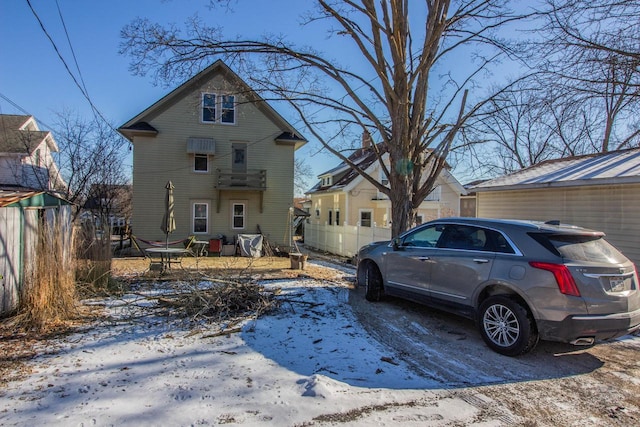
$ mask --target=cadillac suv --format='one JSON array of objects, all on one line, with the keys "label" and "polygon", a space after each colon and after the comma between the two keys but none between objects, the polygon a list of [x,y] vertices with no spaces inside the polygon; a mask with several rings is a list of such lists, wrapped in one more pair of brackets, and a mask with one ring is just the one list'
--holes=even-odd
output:
[{"label": "cadillac suv", "polygon": [[410,230],[392,241],[372,243],[359,249],[357,277],[358,284],[365,287],[366,300],[378,301],[385,295],[397,296],[463,315],[476,321],[481,335],[486,344],[496,352],[509,356],[516,356],[531,351],[540,339],[590,346],[597,340],[612,339],[640,329],[640,294],[635,267],[628,259],[604,239],[604,233],[559,223],[475,218],[447,218],[426,223]]}]

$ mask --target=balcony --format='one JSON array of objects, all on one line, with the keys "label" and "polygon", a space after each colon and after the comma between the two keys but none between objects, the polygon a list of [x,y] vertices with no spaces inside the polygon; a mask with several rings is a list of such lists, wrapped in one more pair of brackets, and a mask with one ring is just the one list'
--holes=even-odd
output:
[{"label": "balcony", "polygon": [[216,188],[220,190],[249,191],[266,191],[267,187],[266,170],[260,170],[248,171],[245,173],[240,173],[216,169]]},{"label": "balcony", "polygon": [[220,213],[221,191],[257,191],[260,195],[260,212],[263,213],[263,194],[267,189],[267,170],[251,170],[241,173],[226,170],[216,169],[215,186],[218,192],[217,203],[217,212]]}]

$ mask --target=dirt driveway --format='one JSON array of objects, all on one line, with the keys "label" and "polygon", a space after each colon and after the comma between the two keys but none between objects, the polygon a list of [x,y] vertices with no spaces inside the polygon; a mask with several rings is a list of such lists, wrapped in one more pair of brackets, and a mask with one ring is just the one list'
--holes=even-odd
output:
[{"label": "dirt driveway", "polygon": [[382,343],[395,351],[397,357],[409,363],[417,373],[438,381],[455,395],[480,408],[483,415],[476,421],[482,424],[484,415],[495,420],[497,414],[505,413],[505,424],[511,424],[508,413],[527,419],[527,426],[607,426],[616,425],[625,426],[640,425],[640,336],[635,336],[586,348],[543,342],[530,354],[516,358],[502,356],[488,349],[480,337],[473,322],[402,300],[390,298],[378,303],[370,303],[365,300],[363,288],[352,290],[349,300],[357,317],[367,331]]}]

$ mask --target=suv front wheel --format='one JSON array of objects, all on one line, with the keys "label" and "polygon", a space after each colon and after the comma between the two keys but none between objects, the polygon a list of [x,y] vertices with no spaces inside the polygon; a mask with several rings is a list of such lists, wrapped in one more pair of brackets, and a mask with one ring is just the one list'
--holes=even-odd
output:
[{"label": "suv front wheel", "polygon": [[516,301],[505,296],[494,296],[488,298],[480,305],[478,322],[481,335],[486,344],[495,351],[506,356],[517,356],[531,351],[537,345],[538,337],[535,322],[527,309]]}]

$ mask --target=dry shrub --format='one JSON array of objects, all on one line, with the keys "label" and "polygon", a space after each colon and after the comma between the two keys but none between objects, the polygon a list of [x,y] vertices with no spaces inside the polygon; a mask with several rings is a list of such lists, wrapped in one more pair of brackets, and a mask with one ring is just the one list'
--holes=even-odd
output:
[{"label": "dry shrub", "polygon": [[101,237],[96,237],[97,234],[91,223],[89,223],[75,228],[75,232],[76,274],[77,285],[79,293],[83,297],[103,296],[107,295],[120,294],[123,292],[123,284],[112,278],[111,272],[112,260],[112,254],[110,242],[110,236],[106,233],[102,234]]},{"label": "dry shrub", "polygon": [[43,330],[78,316],[74,273],[74,256],[70,250],[72,238],[68,230],[64,230],[57,220],[54,225],[47,221],[40,223],[40,228],[35,242],[33,255],[30,259],[30,264],[26,270],[24,284],[22,289],[18,314],[15,320],[16,324],[26,329]]},{"label": "dry shrub", "polygon": [[249,315],[258,316],[271,310],[277,305],[276,295],[278,291],[267,291],[261,286],[254,282],[246,283],[220,281],[211,288],[205,289],[199,289],[194,285],[189,292],[177,294],[173,296],[165,296],[158,299],[159,305],[172,308],[174,314],[190,317],[194,320],[203,319],[209,321],[219,322]]}]

